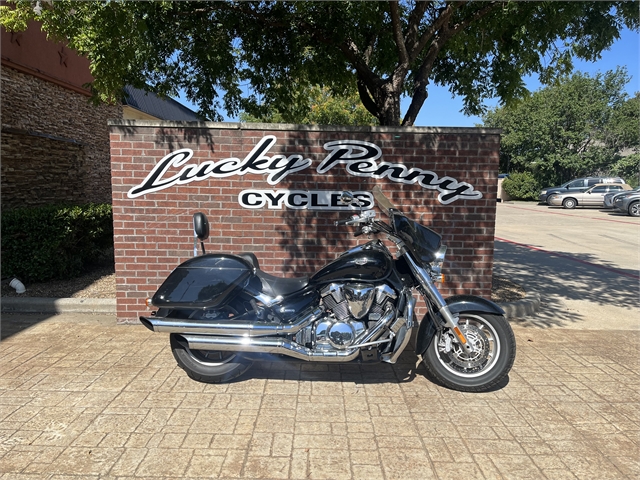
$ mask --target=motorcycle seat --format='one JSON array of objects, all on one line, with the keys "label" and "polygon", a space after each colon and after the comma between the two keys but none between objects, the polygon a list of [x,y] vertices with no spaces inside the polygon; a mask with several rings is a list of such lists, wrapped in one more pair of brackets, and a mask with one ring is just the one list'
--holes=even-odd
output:
[{"label": "motorcycle seat", "polygon": [[284,296],[302,289],[309,284],[309,277],[291,278],[283,278],[274,276],[266,273],[260,270],[259,262],[255,254],[248,252],[244,252],[237,255],[253,266],[256,270],[256,277],[260,280],[261,286],[260,291],[274,298],[280,295]]},{"label": "motorcycle seat", "polygon": [[296,278],[283,278],[274,276],[266,273],[260,270],[257,270],[256,275],[262,283],[262,292],[274,298],[280,295],[284,296],[303,289],[308,285],[310,280],[308,276]]}]

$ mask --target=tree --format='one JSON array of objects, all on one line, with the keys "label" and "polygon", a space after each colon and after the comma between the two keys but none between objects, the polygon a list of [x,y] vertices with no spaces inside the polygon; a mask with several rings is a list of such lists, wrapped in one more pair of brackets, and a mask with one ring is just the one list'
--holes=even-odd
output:
[{"label": "tree", "polygon": [[244,111],[240,115],[240,120],[246,122],[286,123],[330,125],[374,126],[378,124],[377,119],[370,114],[361,104],[355,91],[348,95],[332,95],[327,87],[312,86],[304,92],[304,96],[308,101],[308,105],[296,112],[281,112],[274,107],[260,106],[254,110],[253,114]]},{"label": "tree", "polygon": [[[121,1],[79,2],[67,0],[38,2],[38,16],[31,0],[20,0],[10,7],[2,7],[0,21],[7,29],[25,29],[27,20],[37,16],[46,32],[68,41],[70,46],[89,58],[95,81],[93,87],[102,99],[114,99],[126,83],[162,94],[174,94],[182,88],[190,100],[199,105],[201,115],[220,120],[220,109],[234,116],[239,110],[251,111],[261,105],[274,105],[280,113],[305,108],[304,90],[313,84],[329,88],[333,94],[343,94],[356,87],[363,106],[384,125],[412,125],[427,98],[429,83],[447,86],[453,94],[463,96],[465,113],[474,114],[484,112],[483,99],[497,96],[506,103],[526,93],[522,76],[536,73],[545,82],[570,71],[573,56],[594,61],[618,36],[624,26],[638,31],[637,5],[633,2],[549,2],[410,0],[379,2],[333,2],[293,1],[141,2]],[[401,112],[400,103],[403,94],[412,99],[406,112]],[[247,85],[251,92],[244,96],[241,85]]]},{"label": "tree", "polygon": [[[629,80],[625,70],[618,69],[591,77],[586,74],[578,73],[560,80],[556,85],[545,87],[512,106],[494,108],[483,117],[485,127],[502,129],[500,163],[501,172],[532,172],[539,184],[556,185],[575,177],[614,171],[614,164],[620,161],[622,150],[632,148],[637,149],[639,144],[638,131],[639,120],[638,95],[630,100],[624,89]],[[628,161],[623,161],[620,167],[629,170]]]}]

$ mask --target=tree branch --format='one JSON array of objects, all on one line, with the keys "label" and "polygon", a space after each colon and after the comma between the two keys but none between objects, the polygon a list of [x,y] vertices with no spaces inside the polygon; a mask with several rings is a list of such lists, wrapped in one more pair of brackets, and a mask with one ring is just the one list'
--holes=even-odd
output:
[{"label": "tree branch", "polygon": [[440,13],[437,19],[433,23],[433,24],[427,31],[423,33],[418,42],[410,47],[410,62],[413,63],[424,49],[427,44],[442,27],[447,24],[454,10],[454,8],[450,2],[446,7],[440,9]]},{"label": "tree branch", "polygon": [[445,16],[448,21],[453,11],[443,13],[434,24],[431,30],[435,28],[437,24],[441,25],[431,35],[432,38],[436,31],[439,32],[430,47],[419,69],[414,81],[414,93],[412,97],[412,101],[402,122],[403,125],[413,125],[417,115],[428,95],[426,88],[428,84],[428,79],[431,73],[433,64],[439,53],[448,40],[475,21],[485,16],[499,5],[499,2],[493,1],[474,13],[470,17],[455,25],[450,27],[441,21]]},{"label": "tree branch", "polygon": [[398,2],[393,0],[389,1],[390,12],[392,23],[393,38],[398,50],[399,60],[400,65],[404,65],[408,67],[409,63],[409,59],[403,35],[398,6]]},{"label": "tree branch", "polygon": [[434,3],[431,1],[417,1],[415,7],[411,13],[408,20],[407,29],[407,33],[405,39],[405,45],[415,45],[418,37],[419,31],[419,26],[420,22],[424,16],[427,8]]},{"label": "tree branch", "polygon": [[453,35],[457,34],[460,31],[468,26],[472,23],[482,18],[495,9],[503,2],[496,1],[492,1],[484,7],[477,11],[469,18],[453,26],[451,30]]},{"label": "tree branch", "polygon": [[359,96],[362,102],[364,107],[373,115],[374,115],[377,119],[380,113],[380,109],[378,105],[374,101],[368,91],[367,87],[363,81],[358,77],[357,85]]}]

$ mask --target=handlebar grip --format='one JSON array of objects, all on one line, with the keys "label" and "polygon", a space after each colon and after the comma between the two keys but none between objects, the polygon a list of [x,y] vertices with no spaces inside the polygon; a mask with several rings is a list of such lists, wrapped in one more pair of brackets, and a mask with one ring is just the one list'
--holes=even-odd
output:
[{"label": "handlebar grip", "polygon": [[347,225],[348,223],[353,221],[353,218],[348,218],[350,219],[347,219],[335,221],[335,226],[343,225]]}]

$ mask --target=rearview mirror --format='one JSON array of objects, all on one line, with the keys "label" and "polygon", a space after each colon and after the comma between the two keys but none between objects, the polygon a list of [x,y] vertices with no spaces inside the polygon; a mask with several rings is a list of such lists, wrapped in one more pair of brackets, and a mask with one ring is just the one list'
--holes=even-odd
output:
[{"label": "rearview mirror", "polygon": [[347,191],[343,191],[341,194],[340,198],[340,202],[347,205],[351,205],[354,201],[354,197],[352,193]]},{"label": "rearview mirror", "polygon": [[209,237],[210,229],[208,220],[205,214],[201,212],[198,212],[193,215],[194,233],[199,240],[202,241],[206,240]]}]

